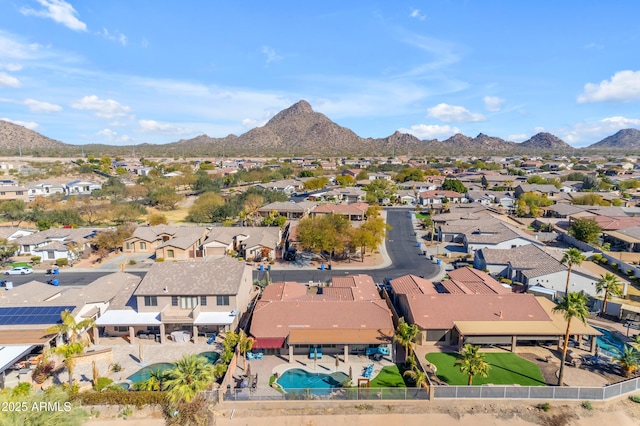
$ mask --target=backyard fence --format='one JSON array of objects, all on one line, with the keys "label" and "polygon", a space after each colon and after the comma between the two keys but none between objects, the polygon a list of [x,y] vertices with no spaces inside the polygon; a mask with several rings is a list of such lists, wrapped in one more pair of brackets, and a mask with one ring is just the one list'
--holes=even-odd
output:
[{"label": "backyard fence", "polygon": [[290,389],[285,393],[273,392],[273,388],[262,391],[258,389],[252,391],[248,389],[236,389],[228,390],[222,394],[225,401],[284,401],[307,400],[353,400],[357,401],[392,400],[429,400],[429,394],[427,390],[423,388],[396,388],[337,388],[329,392],[315,392],[310,389]]},{"label": "backyard fence", "polygon": [[606,400],[640,390],[640,377],[608,386],[602,387],[580,387],[510,386],[432,386],[433,399],[464,399],[468,398],[477,399],[535,399],[558,400]]}]

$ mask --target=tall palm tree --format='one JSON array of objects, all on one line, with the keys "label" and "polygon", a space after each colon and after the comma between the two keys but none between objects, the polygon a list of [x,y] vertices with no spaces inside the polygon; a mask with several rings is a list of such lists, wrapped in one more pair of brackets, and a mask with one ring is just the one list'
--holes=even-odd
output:
[{"label": "tall palm tree", "polygon": [[422,387],[428,390],[428,385],[427,374],[419,368],[415,367],[413,369],[407,370],[403,373],[403,376],[408,377],[415,383],[416,388]]},{"label": "tall palm tree", "polygon": [[65,364],[68,371],[68,376],[69,385],[73,385],[73,375],[75,367],[76,361],[76,356],[84,352],[85,342],[81,340],[81,342],[70,343],[59,346],[52,351],[57,354],[62,356],[65,360]]},{"label": "tall palm tree", "polygon": [[634,348],[626,344],[623,351],[620,355],[615,356],[614,359],[616,361],[620,364],[622,370],[627,378],[631,377],[632,373],[637,370],[640,362],[640,353]]},{"label": "tall palm tree", "polygon": [[167,391],[167,397],[171,403],[189,402],[200,392],[206,390],[211,383],[215,380],[214,368],[205,357],[198,356],[194,354],[184,355],[183,358],[176,362],[173,369],[166,371],[166,378],[164,382],[164,387]]},{"label": "tall palm tree", "polygon": [[580,293],[573,292],[564,296],[560,304],[553,308],[553,312],[558,312],[562,314],[567,323],[564,339],[564,344],[562,350],[562,355],[558,382],[558,386],[562,386],[563,382],[563,377],[570,330],[572,319],[577,318],[586,324],[586,318],[588,315],[587,300],[586,296]]},{"label": "tall palm tree", "polygon": [[54,333],[58,333],[67,339],[71,344],[75,343],[82,333],[82,332],[91,327],[95,326],[95,319],[90,318],[77,322],[75,318],[69,310],[64,310],[61,314],[61,323],[48,328],[45,332]]},{"label": "tall palm tree", "polygon": [[479,346],[474,346],[470,344],[466,344],[458,359],[456,360],[455,364],[460,366],[460,370],[468,375],[468,385],[472,386],[474,376],[479,375],[483,377],[488,377],[490,366],[485,360],[485,354],[479,352]]},{"label": "tall palm tree", "polygon": [[560,263],[567,265],[568,269],[566,283],[565,294],[569,293],[570,276],[574,265],[581,265],[586,258],[581,251],[576,248],[569,248],[565,253]]},{"label": "tall palm tree", "polygon": [[412,346],[414,342],[420,331],[416,324],[410,324],[406,323],[404,317],[400,317],[394,338],[394,341],[399,343],[405,350],[405,359],[411,358],[412,354]]},{"label": "tall palm tree", "polygon": [[249,337],[242,329],[239,333],[237,347],[239,352],[243,358],[243,368],[246,369],[247,362],[246,357],[246,353],[251,350],[255,341],[252,337]]},{"label": "tall palm tree", "polygon": [[134,384],[135,390],[140,391],[158,391],[162,390],[164,381],[166,376],[165,372],[158,369],[150,371],[150,376],[147,380]]},{"label": "tall palm tree", "polygon": [[622,283],[619,281],[617,276],[611,273],[607,273],[601,276],[600,280],[596,284],[596,293],[599,294],[604,291],[604,300],[603,305],[602,314],[606,314],[606,308],[608,299],[611,294],[615,295],[619,297],[622,295]]}]

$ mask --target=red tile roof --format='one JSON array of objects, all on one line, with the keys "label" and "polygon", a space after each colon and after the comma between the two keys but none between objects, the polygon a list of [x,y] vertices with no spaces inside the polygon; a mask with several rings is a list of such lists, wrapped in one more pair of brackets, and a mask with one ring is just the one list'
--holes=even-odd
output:
[{"label": "red tile roof", "polygon": [[497,281],[484,272],[473,268],[459,268],[448,273],[450,279],[442,281],[441,283],[448,293],[455,294],[506,294],[511,293],[511,290],[504,287]]},{"label": "red tile roof", "polygon": [[431,281],[410,274],[396,278],[390,281],[392,287],[395,294],[437,294],[437,292]]}]

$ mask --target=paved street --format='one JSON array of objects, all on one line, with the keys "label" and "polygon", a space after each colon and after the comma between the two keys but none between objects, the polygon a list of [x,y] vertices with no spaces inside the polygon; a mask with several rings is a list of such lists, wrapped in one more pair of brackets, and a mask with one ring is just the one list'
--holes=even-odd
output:
[{"label": "paved street", "polygon": [[[327,270],[322,271],[317,269],[311,270],[299,269],[275,270],[270,272],[272,281],[290,281],[302,283],[312,281],[316,283],[329,281],[332,276],[345,276],[343,275],[365,273],[372,276],[375,282],[382,282],[387,277],[393,278],[408,274],[421,275],[428,278],[438,275],[440,271],[438,267],[422,255],[422,251],[418,247],[414,228],[410,216],[413,209],[392,208],[387,210],[387,221],[393,228],[388,234],[386,244],[386,251],[392,262],[392,266],[380,269],[365,269],[354,267],[353,269]],[[254,279],[264,279],[267,272],[261,271],[254,271]]]}]

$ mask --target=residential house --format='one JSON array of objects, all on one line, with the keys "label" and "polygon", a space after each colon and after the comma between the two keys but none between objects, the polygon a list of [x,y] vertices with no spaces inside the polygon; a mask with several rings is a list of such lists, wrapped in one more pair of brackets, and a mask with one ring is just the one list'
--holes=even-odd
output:
[{"label": "residential house", "polygon": [[140,283],[134,291],[122,295],[117,304],[112,305],[95,323],[100,327],[104,327],[109,335],[129,335],[130,344],[136,342],[136,337],[145,338],[157,334],[161,344],[170,339],[178,343],[190,340],[197,342],[200,336],[208,337],[213,333],[235,330],[253,295],[251,268],[244,263],[228,257],[221,257],[208,262],[198,262],[182,263],[166,262],[153,264]]},{"label": "residential house", "polygon": [[181,227],[165,225],[157,225],[155,226],[138,226],[131,237],[125,240],[123,246],[124,253],[143,253],[154,254],[160,245],[172,239],[192,234],[199,234],[206,237],[206,228],[200,227]]},{"label": "residential house", "polygon": [[78,258],[83,251],[89,248],[92,238],[96,236],[96,229],[90,228],[54,228],[21,237],[15,240],[19,247],[18,254],[23,255],[40,256],[42,261],[54,261],[58,259],[66,259],[71,263]]},{"label": "residential house", "polygon": [[0,202],[4,201],[17,200],[21,200],[26,202],[29,201],[29,189],[25,187],[13,186],[0,186]]},{"label": "residential house", "polygon": [[41,182],[39,183],[33,184],[28,188],[29,194],[29,199],[32,200],[38,196],[48,197],[55,194],[66,194],[66,189],[65,185],[49,182]]},{"label": "residential house", "polygon": [[308,216],[313,209],[317,207],[317,203],[308,201],[303,201],[298,203],[290,201],[284,202],[274,202],[263,206],[256,210],[261,217],[267,217],[273,214],[285,217],[290,220],[300,219]]},{"label": "residential house", "polygon": [[101,189],[102,185],[99,183],[89,181],[77,180],[69,182],[65,185],[67,195],[90,195],[93,191]]},{"label": "residential house", "polygon": [[276,249],[280,245],[282,238],[282,232],[279,227],[216,227],[212,228],[207,238],[202,245],[205,257],[218,256],[222,256],[227,255],[230,251],[236,252],[238,257],[253,261],[265,261],[275,259],[276,255]]},{"label": "residential house", "polygon": [[533,192],[552,199],[554,197],[561,191],[553,185],[547,184],[521,184],[516,187],[515,192],[516,198],[518,198],[523,194],[529,192]]},{"label": "residential house", "polygon": [[208,229],[201,227],[179,227],[171,238],[158,244],[155,249],[155,258],[170,261],[176,260],[181,261],[202,257],[204,256],[201,247],[208,233]]},{"label": "residential house", "polygon": [[464,195],[454,191],[444,190],[434,190],[430,191],[425,191],[419,192],[419,203],[424,206],[441,207],[443,203],[447,200],[451,203],[467,203],[468,199]]},{"label": "residential house", "polygon": [[295,355],[309,355],[319,351],[326,354],[343,356],[344,362],[348,362],[349,355],[364,355],[368,347],[389,347],[393,341],[394,329],[391,312],[379,294],[371,277],[363,274],[332,278],[331,286],[318,288],[318,294],[308,295],[306,286],[296,283],[276,283],[266,287],[254,310],[250,333],[255,340],[254,347],[273,354],[288,355],[289,362],[293,362]]},{"label": "residential house", "polygon": [[358,202],[360,203],[346,204],[323,204],[316,207],[311,213],[312,218],[322,215],[337,215],[346,216],[351,221],[360,221],[365,220],[367,211],[369,207],[368,203]]},{"label": "residential house", "polygon": [[290,195],[296,192],[303,191],[304,185],[302,181],[298,180],[290,179],[285,180],[275,181],[274,182],[257,184],[257,186],[264,189],[268,189],[281,192]]}]

